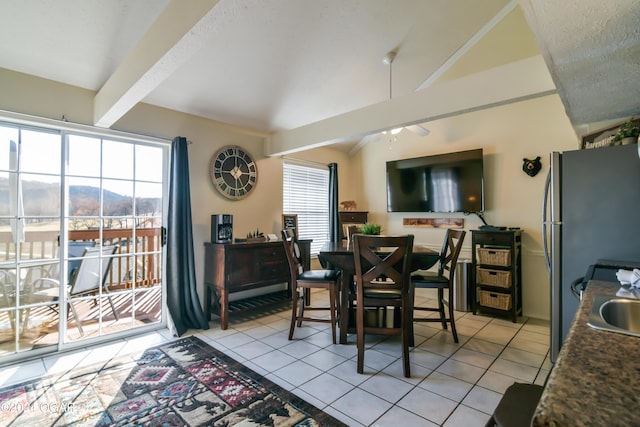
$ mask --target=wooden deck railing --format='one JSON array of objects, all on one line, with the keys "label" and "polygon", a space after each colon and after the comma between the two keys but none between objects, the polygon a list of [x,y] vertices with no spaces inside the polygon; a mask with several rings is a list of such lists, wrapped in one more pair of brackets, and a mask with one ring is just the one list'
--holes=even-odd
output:
[{"label": "wooden deck railing", "polygon": [[[102,244],[118,244],[119,248],[112,263],[109,279],[110,289],[114,290],[134,287],[147,287],[158,283],[162,280],[161,243],[161,228],[143,228],[135,230],[135,239],[133,229],[108,229],[102,230]],[[58,233],[49,231],[38,231],[25,233],[25,241],[20,244],[21,259],[48,262],[49,267],[58,256]],[[10,232],[0,232],[0,261],[15,259],[15,243]],[[97,245],[101,238],[99,230],[74,230],[69,232],[69,241],[94,241]],[[33,278],[44,276],[45,265],[40,268],[36,266],[29,269],[40,270],[30,272]]]},{"label": "wooden deck railing", "polygon": [[[136,235],[134,240],[132,229],[109,229],[101,231],[104,244],[119,244],[119,251],[115,254],[120,255],[114,259],[111,268],[111,284],[110,289],[129,288],[135,283],[136,287],[143,286],[148,286],[161,282],[161,228],[148,228],[146,229],[136,229]],[[97,230],[75,230],[69,232],[69,240],[76,241],[96,241],[100,238]],[[121,256],[127,254],[135,254],[132,256]]]}]

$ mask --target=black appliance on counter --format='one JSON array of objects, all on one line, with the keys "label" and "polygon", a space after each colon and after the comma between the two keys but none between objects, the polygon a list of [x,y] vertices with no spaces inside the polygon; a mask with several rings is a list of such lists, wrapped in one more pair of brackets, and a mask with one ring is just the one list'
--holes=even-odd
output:
[{"label": "black appliance on counter", "polygon": [[233,216],[229,214],[215,214],[211,216],[211,243],[231,243],[233,238]]},{"label": "black appliance on counter", "polygon": [[[575,288],[588,277],[595,279],[616,281],[615,272],[620,265],[633,265],[640,261],[640,161],[637,144],[552,153],[543,206],[543,239],[546,258],[551,277],[551,363],[555,361],[577,310],[579,300],[572,292],[572,282]],[[615,263],[613,268],[601,265]],[[616,260],[604,263],[600,260]],[[601,266],[597,268],[599,259]]]}]

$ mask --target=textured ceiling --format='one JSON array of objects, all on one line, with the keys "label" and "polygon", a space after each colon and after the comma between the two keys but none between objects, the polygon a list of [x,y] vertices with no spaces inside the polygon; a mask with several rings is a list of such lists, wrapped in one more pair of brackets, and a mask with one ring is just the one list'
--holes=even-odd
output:
[{"label": "textured ceiling", "polygon": [[640,2],[633,0],[602,1],[598,0],[531,0],[523,2],[525,15],[535,35],[572,123],[575,127],[595,122],[632,116],[640,112]]},{"label": "textured ceiling", "polygon": [[615,0],[604,2],[593,0],[485,0],[481,1],[416,0],[154,0],[3,0],[0,4],[0,67],[96,91],[95,124],[110,127],[139,101],[212,119],[266,134],[283,132],[389,100],[390,68],[381,61],[389,50],[398,52],[392,68],[392,97],[398,99],[430,86],[446,83],[542,54],[574,126],[638,114],[639,104],[640,10],[637,0]]}]

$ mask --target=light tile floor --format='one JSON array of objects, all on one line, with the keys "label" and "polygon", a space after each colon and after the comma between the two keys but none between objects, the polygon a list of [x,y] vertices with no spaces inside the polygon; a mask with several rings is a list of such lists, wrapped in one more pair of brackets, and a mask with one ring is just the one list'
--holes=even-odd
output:
[{"label": "light tile floor", "polygon": [[[246,316],[233,316],[229,329],[222,331],[217,320],[212,321],[210,330],[190,332],[225,353],[351,426],[484,426],[507,387],[517,381],[543,384],[550,368],[548,356],[549,322],[519,317],[517,323],[484,315],[458,312],[456,322],[460,343],[454,343],[451,332],[442,330],[439,323],[417,323],[415,329],[417,346],[411,350],[412,378],[403,378],[400,344],[397,338],[368,336],[365,354],[365,374],[357,374],[355,337],[350,335],[347,345],[333,345],[329,325],[309,322],[296,329],[293,342],[288,339],[290,309],[267,311]],[[48,372],[58,372],[127,354],[173,339],[168,331],[164,330],[60,355],[53,355],[0,369],[0,387],[44,375]],[[416,305],[434,303],[428,290],[419,289]],[[313,293],[313,300],[325,298],[319,293]]]}]

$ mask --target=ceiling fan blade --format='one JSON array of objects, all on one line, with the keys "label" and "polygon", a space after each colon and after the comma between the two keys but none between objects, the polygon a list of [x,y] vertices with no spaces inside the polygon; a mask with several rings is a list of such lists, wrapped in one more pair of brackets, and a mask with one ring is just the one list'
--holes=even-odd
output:
[{"label": "ceiling fan blade", "polygon": [[425,128],[420,125],[410,125],[405,127],[407,128],[407,129],[421,136],[426,136],[430,134],[430,130]]}]

